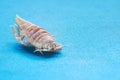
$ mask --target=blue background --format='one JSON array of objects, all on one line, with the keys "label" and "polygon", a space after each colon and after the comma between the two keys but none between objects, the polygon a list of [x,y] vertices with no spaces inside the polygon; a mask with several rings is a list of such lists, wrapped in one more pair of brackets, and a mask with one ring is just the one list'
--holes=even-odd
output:
[{"label": "blue background", "polygon": [[[67,80],[65,79],[72,80],[120,80],[120,0],[0,0],[0,80]],[[23,18],[36,24],[41,26],[46,29],[52,34],[56,37],[57,41],[65,46],[61,52],[55,54],[49,53],[43,56],[38,53],[33,53],[34,49],[30,47],[26,47],[20,44],[14,37],[10,25],[15,25],[15,15],[18,14]]]}]

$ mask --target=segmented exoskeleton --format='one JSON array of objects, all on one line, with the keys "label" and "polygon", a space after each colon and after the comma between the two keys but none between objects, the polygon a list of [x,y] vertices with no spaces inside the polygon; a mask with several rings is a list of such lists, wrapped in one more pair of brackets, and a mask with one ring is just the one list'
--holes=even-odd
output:
[{"label": "segmented exoskeleton", "polygon": [[[12,29],[14,33],[15,38],[22,44],[26,46],[30,46],[31,45],[35,47],[37,49],[34,51],[40,51],[40,52],[44,51],[53,52],[58,51],[62,49],[62,45],[57,43],[54,37],[48,32],[44,29],[43,28],[31,23],[32,22],[29,22],[21,18],[17,15],[16,16],[16,21],[17,25],[15,29],[15,26],[12,26]],[[27,42],[26,42],[22,39],[26,38]]]}]

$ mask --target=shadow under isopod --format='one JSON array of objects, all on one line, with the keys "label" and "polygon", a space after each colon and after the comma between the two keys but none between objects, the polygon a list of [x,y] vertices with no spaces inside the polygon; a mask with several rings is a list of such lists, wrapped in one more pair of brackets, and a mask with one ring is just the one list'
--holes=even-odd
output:
[{"label": "shadow under isopod", "polygon": [[[17,46],[18,50],[19,50],[25,53],[31,54],[35,56],[46,58],[48,58],[55,57],[55,56],[60,54],[60,52],[41,52],[44,54],[42,54],[39,52],[34,52],[35,48],[35,47],[30,46],[26,46],[18,44],[19,45],[15,45]],[[19,47],[20,48],[18,48],[18,47]]]}]

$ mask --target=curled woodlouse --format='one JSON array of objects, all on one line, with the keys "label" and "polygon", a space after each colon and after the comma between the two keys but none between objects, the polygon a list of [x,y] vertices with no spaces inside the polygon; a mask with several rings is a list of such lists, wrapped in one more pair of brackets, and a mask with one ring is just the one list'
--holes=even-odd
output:
[{"label": "curled woodlouse", "polygon": [[[37,49],[34,51],[38,51],[42,53],[42,51],[53,52],[54,52],[58,51],[62,49],[62,45],[57,43],[54,37],[47,31],[43,28],[36,25],[30,22],[23,19],[17,15],[16,16],[16,21],[17,25],[16,26],[12,26],[12,28],[15,38],[22,44],[26,46],[33,46]],[[26,42],[22,39],[26,38],[27,42]]]}]

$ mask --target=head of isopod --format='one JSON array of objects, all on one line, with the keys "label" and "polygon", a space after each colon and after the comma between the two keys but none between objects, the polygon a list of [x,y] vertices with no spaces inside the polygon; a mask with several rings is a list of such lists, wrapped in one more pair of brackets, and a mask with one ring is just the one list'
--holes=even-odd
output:
[{"label": "head of isopod", "polygon": [[48,39],[50,40],[45,40],[45,42],[43,46],[42,51],[51,52],[57,52],[61,50],[63,46],[62,45],[57,43],[56,41],[52,40]]}]

